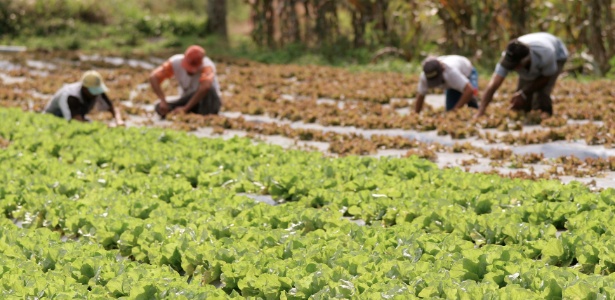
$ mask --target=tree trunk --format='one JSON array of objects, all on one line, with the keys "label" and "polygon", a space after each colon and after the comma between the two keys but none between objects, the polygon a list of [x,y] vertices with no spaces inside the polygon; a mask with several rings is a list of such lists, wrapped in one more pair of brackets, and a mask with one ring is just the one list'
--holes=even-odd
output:
[{"label": "tree trunk", "polygon": [[[615,26],[613,16],[613,5],[612,0],[602,0],[604,11],[604,20],[605,42],[607,43],[606,47],[607,51],[606,55],[609,62],[611,58],[615,57]],[[609,68],[607,72],[611,69],[609,64]]]},{"label": "tree trunk", "polygon": [[[351,12],[352,14],[352,22],[353,32],[354,36],[353,43],[355,47],[363,47],[367,44],[365,35],[366,31],[366,27],[371,18],[379,13],[378,8],[378,4],[373,4],[368,0],[351,0],[349,1],[352,6]],[[380,23],[376,24],[377,29],[383,29],[378,26],[383,24]]]},{"label": "tree trunk", "polygon": [[227,24],[226,18],[227,14],[227,7],[226,0],[208,0],[207,4],[207,11],[208,19],[206,25],[206,32],[210,34],[214,34],[222,37],[225,41],[228,39]]},{"label": "tree trunk", "polygon": [[375,29],[377,29],[378,35],[378,42],[385,44],[390,45],[392,40],[389,32],[388,25],[387,15],[389,4],[389,0],[377,0],[373,5],[373,12],[372,19],[376,20]]},{"label": "tree trunk", "polygon": [[593,56],[596,63],[599,68],[600,75],[604,75],[610,70],[609,59],[605,45],[606,36],[602,36],[605,32],[603,30],[602,9],[610,9],[610,7],[602,7],[602,0],[591,0],[589,4],[590,9],[589,20],[590,28],[589,32],[590,34],[588,46],[590,52]]},{"label": "tree trunk", "polygon": [[299,43],[301,38],[300,33],[300,27],[299,20],[297,12],[297,0],[282,0],[282,7],[280,17],[281,28],[282,34],[282,43]]},{"label": "tree trunk", "polygon": [[267,45],[271,48],[275,48],[275,13],[274,4],[273,0],[264,0],[264,4],[265,28]]},{"label": "tree trunk", "polygon": [[353,42],[355,47],[361,47],[365,46],[365,25],[363,14],[359,11],[353,11],[352,14],[352,21],[354,37]]},{"label": "tree trunk", "polygon": [[337,13],[337,6],[335,0],[312,0],[311,3],[312,15],[315,19],[315,23],[313,29],[316,39],[316,45],[331,44],[335,39],[338,32]]},{"label": "tree trunk", "polygon": [[529,3],[525,0],[509,0],[508,4],[512,26],[512,37],[517,37],[522,35],[526,33],[527,18],[528,14],[527,14]]},{"label": "tree trunk", "polygon": [[259,46],[264,46],[264,28],[262,18],[263,12],[260,1],[256,0],[249,0],[249,4],[251,5],[251,17],[252,27],[251,36],[254,42]]}]

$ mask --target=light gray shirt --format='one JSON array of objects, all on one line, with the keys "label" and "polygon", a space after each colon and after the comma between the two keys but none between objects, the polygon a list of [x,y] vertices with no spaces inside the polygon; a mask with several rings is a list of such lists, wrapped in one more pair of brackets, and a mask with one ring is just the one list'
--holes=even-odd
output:
[{"label": "light gray shirt", "polygon": [[[68,98],[71,97],[77,98],[79,101],[84,102],[81,92],[82,86],[83,86],[82,82],[77,82],[75,83],[67,84],[57,91],[52,98],[48,103],[44,109],[43,113],[48,113],[63,117],[67,120],[72,120],[72,114],[68,102]],[[101,95],[97,95],[94,101],[104,103],[104,101]]]},{"label": "light gray shirt", "polygon": [[[566,61],[568,57],[568,52],[562,41],[558,38],[546,32],[541,32],[524,35],[517,39],[530,47],[530,55],[531,61],[529,69],[522,69],[517,71],[521,79],[528,80],[533,80],[541,76],[552,76],[556,74],[558,70],[557,61]],[[500,76],[506,77],[511,70],[507,70],[498,63],[496,66],[495,73]]]},{"label": "light gray shirt", "polygon": [[[216,67],[212,60],[208,57],[203,57],[203,65],[199,71],[192,75],[188,74],[186,70],[180,65],[184,57],[184,54],[178,54],[171,57],[170,60],[173,67],[175,77],[179,84],[180,94],[184,95],[196,92],[200,85],[201,70],[205,67],[211,67],[215,74],[217,74]],[[218,81],[217,75],[215,75],[212,84],[212,86],[219,96],[221,95],[219,82]]]},{"label": "light gray shirt", "polygon": [[[441,56],[437,58],[444,66],[443,75],[444,83],[440,85],[440,88],[445,89],[454,89],[462,93],[469,82],[469,78],[473,69],[471,62],[465,57],[457,55],[448,55],[446,56]],[[418,85],[418,93],[421,95],[426,95],[428,91],[427,79],[424,73],[422,71]]]}]

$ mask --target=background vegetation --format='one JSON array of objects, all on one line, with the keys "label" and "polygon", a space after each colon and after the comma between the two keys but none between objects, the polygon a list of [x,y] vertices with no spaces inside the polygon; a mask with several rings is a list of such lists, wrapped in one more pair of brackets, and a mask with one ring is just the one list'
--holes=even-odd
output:
[{"label": "background vegetation", "polygon": [[[397,57],[404,61],[419,62],[428,53],[457,53],[471,57],[478,65],[490,69],[508,40],[527,32],[548,31],[562,38],[573,55],[569,68],[579,72],[600,75],[613,74],[615,62],[615,28],[613,21],[614,3],[610,0],[560,0],[544,1],[522,0],[451,1],[445,0],[339,0],[125,0],[2,0],[0,4],[0,41],[5,44],[22,44],[32,48],[51,50],[59,49],[108,50],[121,53],[150,52],[162,49],[179,49],[193,43],[204,44],[211,53],[248,57],[261,61],[279,63],[297,62],[342,65],[367,63],[384,59],[390,68],[400,67],[388,62],[390,57]],[[226,21],[220,15],[227,15]]]}]

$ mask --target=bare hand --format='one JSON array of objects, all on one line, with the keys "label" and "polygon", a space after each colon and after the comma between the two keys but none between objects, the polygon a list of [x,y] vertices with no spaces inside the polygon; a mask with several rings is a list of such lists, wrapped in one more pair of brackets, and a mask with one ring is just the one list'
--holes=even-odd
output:
[{"label": "bare hand", "polygon": [[170,110],[167,102],[165,101],[160,101],[158,108],[158,113],[163,116],[170,112],[168,111]]},{"label": "bare hand", "polygon": [[519,91],[515,93],[510,101],[510,109],[517,110],[523,109],[526,103],[526,99],[522,91]]},{"label": "bare hand", "polygon": [[186,107],[184,106],[180,106],[178,107],[177,107],[171,111],[171,114],[184,114],[188,111],[186,111]]},{"label": "bare hand", "polygon": [[485,115],[485,114],[484,110],[482,110],[479,108],[478,112],[475,113],[473,117],[473,120],[476,120],[481,117]]}]

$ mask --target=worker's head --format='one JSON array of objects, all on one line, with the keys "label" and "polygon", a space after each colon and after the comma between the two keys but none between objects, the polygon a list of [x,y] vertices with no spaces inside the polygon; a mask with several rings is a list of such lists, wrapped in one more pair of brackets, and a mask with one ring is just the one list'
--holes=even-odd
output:
[{"label": "worker's head", "polygon": [[529,61],[530,57],[530,48],[525,44],[516,39],[510,41],[506,48],[506,51],[502,53],[502,57],[500,61],[500,65],[508,70],[514,70],[519,68],[525,65]]},{"label": "worker's head", "polygon": [[82,84],[88,91],[91,95],[96,96],[104,93],[108,91],[108,89],[104,83],[101,74],[96,71],[91,70],[84,73],[81,79]]},{"label": "worker's head", "polygon": [[191,45],[193,46],[188,47],[184,54],[184,57],[182,61],[182,66],[189,74],[193,74],[199,71],[203,64],[203,59],[205,56],[205,51],[202,47],[195,45]]},{"label": "worker's head", "polygon": [[427,80],[427,84],[429,88],[433,88],[438,86],[444,83],[443,73],[444,69],[441,63],[436,57],[430,56],[423,62],[423,71]]}]

